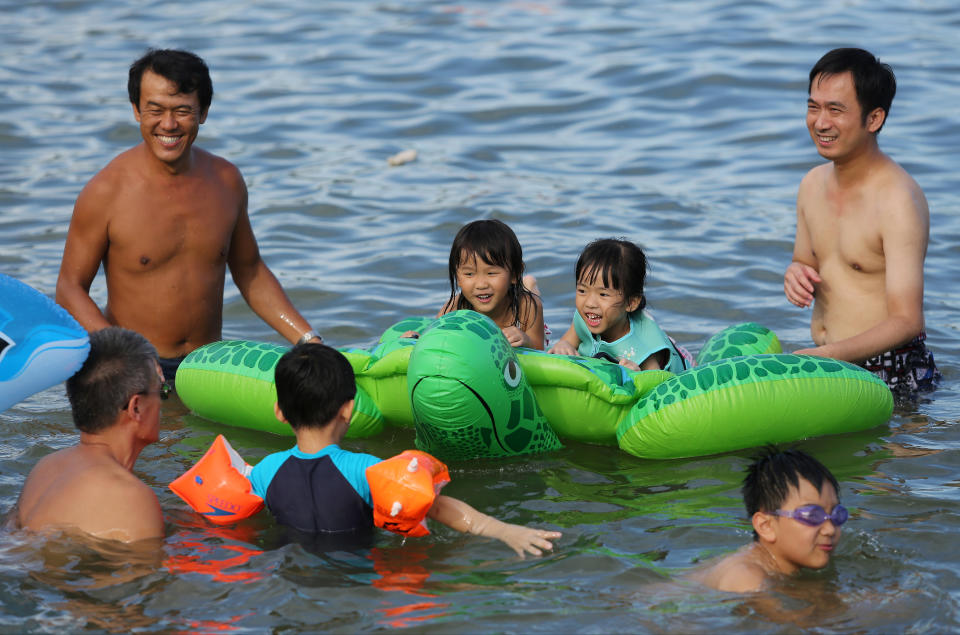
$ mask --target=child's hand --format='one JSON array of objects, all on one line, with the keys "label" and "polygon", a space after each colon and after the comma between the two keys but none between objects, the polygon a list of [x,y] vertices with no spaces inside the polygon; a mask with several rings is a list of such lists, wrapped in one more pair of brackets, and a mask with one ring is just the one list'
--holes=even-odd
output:
[{"label": "child's hand", "polygon": [[577,349],[568,342],[562,339],[561,339],[547,352],[551,354],[573,355],[577,355]]},{"label": "child's hand", "polygon": [[415,338],[413,339],[419,338],[419,334],[417,331],[409,330],[401,334],[400,338]]},{"label": "child's hand", "polygon": [[498,539],[512,548],[522,558],[528,553],[534,556],[542,556],[544,550],[552,552],[553,546],[551,540],[557,540],[562,536],[561,532],[544,530],[507,523],[491,519],[495,521],[485,535]]},{"label": "child's hand", "polygon": [[636,371],[640,371],[641,367],[634,362],[630,360],[622,357],[619,361],[619,365],[631,370]]},{"label": "child's hand", "polygon": [[524,345],[525,338],[525,334],[522,330],[515,326],[511,326],[502,328],[502,332],[512,347],[519,347]]},{"label": "child's hand", "polygon": [[438,495],[428,513],[429,517],[458,531],[500,540],[512,548],[522,558],[525,552],[537,556],[542,555],[542,550],[552,550],[553,546],[550,541],[562,537],[560,532],[537,529],[505,523],[476,510],[463,501],[444,495]]}]

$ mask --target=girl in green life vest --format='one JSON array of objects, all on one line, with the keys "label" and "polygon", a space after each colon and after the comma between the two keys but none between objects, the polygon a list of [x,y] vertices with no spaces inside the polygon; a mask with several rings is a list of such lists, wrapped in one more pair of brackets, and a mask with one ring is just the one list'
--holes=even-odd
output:
[{"label": "girl in green life vest", "polygon": [[596,357],[613,357],[623,366],[636,370],[664,369],[676,373],[686,369],[690,365],[678,348],[644,309],[646,302],[644,291],[647,263],[645,253],[635,244],[627,240],[607,238],[595,240],[586,246],[577,261],[575,271],[576,293],[573,323],[557,344],[550,349],[550,353]]}]

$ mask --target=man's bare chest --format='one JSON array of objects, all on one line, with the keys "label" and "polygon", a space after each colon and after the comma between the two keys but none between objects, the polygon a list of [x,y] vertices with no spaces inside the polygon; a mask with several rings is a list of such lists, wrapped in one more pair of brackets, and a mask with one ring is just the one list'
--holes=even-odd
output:
[{"label": "man's bare chest", "polygon": [[884,262],[882,234],[878,225],[877,215],[874,210],[865,208],[855,209],[826,205],[810,218],[809,227],[813,251],[821,267],[837,267],[865,273],[883,271]]},{"label": "man's bare chest", "polygon": [[108,231],[108,255],[111,265],[134,271],[152,270],[174,261],[190,265],[225,264],[230,248],[230,242],[239,214],[239,202],[230,197],[183,193],[153,191],[134,197],[123,197],[120,204],[112,211]]}]

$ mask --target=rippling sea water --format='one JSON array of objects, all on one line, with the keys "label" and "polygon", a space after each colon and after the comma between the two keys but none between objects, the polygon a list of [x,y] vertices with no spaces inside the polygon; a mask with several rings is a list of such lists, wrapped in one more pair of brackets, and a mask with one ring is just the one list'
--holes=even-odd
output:
[{"label": "rippling sea water", "polygon": [[[548,558],[518,560],[505,547],[437,527],[430,538],[406,541],[386,535],[372,552],[313,554],[277,539],[275,526],[265,517],[235,529],[207,528],[166,488],[222,431],[252,463],[290,440],[203,422],[174,401],[164,408],[162,441],[144,452],[136,470],[160,495],[169,527],[161,559],[14,532],[0,535],[0,629],[7,631],[352,631],[410,627],[428,631],[663,632],[827,630],[935,632],[960,628],[958,364],[960,360],[955,264],[960,253],[958,33],[960,10],[952,0],[808,3],[793,0],[634,2],[306,2],[127,2],[80,0],[40,3],[0,2],[0,269],[52,296],[73,201],[83,184],[115,155],[140,139],[125,94],[126,67],[149,46],[192,48],[211,65],[216,97],[198,144],[237,163],[248,180],[252,221],[265,257],[300,309],[334,346],[366,346],[401,316],[434,313],[448,295],[445,264],[454,232],[471,219],[496,216],[513,226],[544,294],[547,322],[562,333],[573,311],[572,267],[582,246],[591,238],[622,234],[642,244],[651,260],[648,299],[660,325],[695,352],[712,332],[737,321],[756,320],[776,330],[788,348],[807,344],[809,313],[791,306],[782,295],[782,272],[791,257],[796,186],[818,159],[804,128],[806,73],[819,56],[835,46],[863,46],[894,66],[900,86],[880,145],[914,175],[930,201],[932,228],[926,271],[926,330],[945,379],[937,392],[897,408],[889,424],[863,433],[813,439],[800,444],[834,469],[853,515],[832,566],[758,597],[728,595],[692,586],[679,578],[696,563],[750,541],[737,487],[750,452],[666,462],[643,461],[612,448],[574,444],[555,454],[507,461],[454,464],[450,493],[501,519],[558,528],[565,536]],[[13,506],[28,470],[41,456],[76,441],[62,387],[57,385],[0,414],[0,512]],[[227,283],[224,336],[279,341]],[[346,446],[386,456],[413,445],[412,434],[400,431]],[[386,157],[407,148],[419,151],[415,163],[389,168]],[[103,304],[106,288],[99,278],[91,292]]]}]

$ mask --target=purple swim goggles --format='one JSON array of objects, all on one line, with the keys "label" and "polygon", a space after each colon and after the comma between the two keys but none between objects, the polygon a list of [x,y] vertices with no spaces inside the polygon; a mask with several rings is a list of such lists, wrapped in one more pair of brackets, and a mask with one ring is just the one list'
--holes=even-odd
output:
[{"label": "purple swim goggles", "polygon": [[823,524],[825,521],[830,520],[835,527],[839,527],[845,523],[849,517],[848,510],[843,506],[838,504],[834,507],[832,512],[828,514],[820,505],[811,504],[798,507],[793,511],[781,510],[777,510],[772,513],[778,516],[791,518],[811,527],[817,527]]}]

